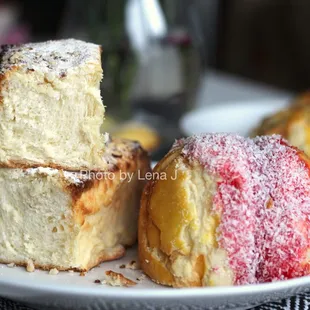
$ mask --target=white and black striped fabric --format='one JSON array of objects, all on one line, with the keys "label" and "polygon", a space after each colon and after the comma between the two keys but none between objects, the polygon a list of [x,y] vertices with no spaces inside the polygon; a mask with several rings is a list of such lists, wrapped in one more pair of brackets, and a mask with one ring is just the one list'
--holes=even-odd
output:
[{"label": "white and black striped fabric", "polygon": [[[297,296],[277,302],[262,305],[255,307],[249,310],[310,310],[310,293],[304,293],[306,294],[301,294]],[[38,310],[7,299],[0,298],[0,310]],[[41,310],[46,310],[42,306]],[[52,310],[50,307],[48,310]],[[135,310],[133,309],[127,309],[130,310]],[[200,309],[203,310],[205,309]]]},{"label": "white and black striped fabric", "polygon": [[268,304],[259,306],[252,309],[253,310],[310,310],[310,293],[304,293],[306,294],[301,294],[291,298],[283,300],[279,302],[270,303]]},{"label": "white and black striped fabric", "polygon": [[33,310],[33,309],[23,305],[10,300],[1,298],[0,301],[0,309],[10,310]]}]

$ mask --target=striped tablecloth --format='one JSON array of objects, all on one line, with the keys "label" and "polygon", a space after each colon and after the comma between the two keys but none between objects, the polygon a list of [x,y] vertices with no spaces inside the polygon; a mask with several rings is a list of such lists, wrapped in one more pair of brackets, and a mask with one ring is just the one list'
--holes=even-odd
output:
[{"label": "striped tablecloth", "polygon": [[[310,310],[310,293],[305,293],[307,294],[302,294],[294,297],[277,302],[261,305],[251,309],[252,310]],[[40,309],[35,309],[25,305],[6,299],[1,298],[0,301],[0,310],[35,310]],[[45,310],[45,308],[40,308],[41,310]],[[133,309],[127,309],[130,310],[135,310]],[[52,310],[52,308],[47,309]],[[197,308],[194,309],[197,310]]]}]

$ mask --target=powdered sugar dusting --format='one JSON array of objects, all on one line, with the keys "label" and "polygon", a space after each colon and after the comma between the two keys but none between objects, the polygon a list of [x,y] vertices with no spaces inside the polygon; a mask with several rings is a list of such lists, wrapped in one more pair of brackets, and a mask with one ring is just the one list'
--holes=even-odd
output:
[{"label": "powdered sugar dusting", "polygon": [[81,173],[75,172],[73,172],[63,171],[63,174],[66,180],[73,184],[79,184],[83,183],[83,181],[87,179],[87,176]]},{"label": "powdered sugar dusting", "polygon": [[65,39],[67,40],[49,41],[38,43],[32,43],[21,45],[4,45],[0,47],[0,75],[11,69],[12,67],[17,66],[26,71],[32,71],[39,70],[44,73],[51,73],[59,75],[63,77],[67,74],[67,70],[77,67],[86,62],[100,63],[100,51],[99,46],[91,43],[87,43],[79,40],[71,39]]},{"label": "powdered sugar dusting", "polygon": [[230,265],[235,274],[235,284],[242,284],[272,281],[300,276],[309,273],[309,269],[306,258],[310,238],[310,183],[309,170],[298,151],[291,147],[279,136],[261,137],[253,140],[230,134],[204,134],[177,141],[174,147],[182,147],[182,154],[190,160],[198,161],[210,173],[215,175],[219,178],[217,192],[214,196],[214,211],[221,211],[221,222],[218,228],[218,242],[227,252]]},{"label": "powdered sugar dusting", "polygon": [[34,176],[39,174],[40,175],[55,176],[64,177],[66,181],[67,181],[72,184],[81,184],[85,180],[87,176],[81,173],[77,172],[65,171],[51,168],[47,167],[38,167],[36,168],[29,168],[25,170],[24,169],[24,174]]},{"label": "powdered sugar dusting", "polygon": [[34,168],[29,168],[24,171],[26,173],[24,174],[30,175],[43,174],[51,176],[57,175],[59,172],[59,170],[47,167],[38,167]]}]

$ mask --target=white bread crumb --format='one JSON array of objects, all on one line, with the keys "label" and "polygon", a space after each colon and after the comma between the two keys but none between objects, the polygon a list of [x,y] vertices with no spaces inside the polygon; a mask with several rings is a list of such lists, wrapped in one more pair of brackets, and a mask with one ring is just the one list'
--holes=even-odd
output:
[{"label": "white bread crumb", "polygon": [[130,263],[119,265],[120,270],[121,269],[124,269],[139,270],[140,268],[139,264],[135,261],[133,259]]},{"label": "white bread crumb", "polygon": [[145,274],[142,274],[141,276],[136,279],[139,281],[141,281],[145,279],[146,278]]},{"label": "white bread crumb", "polygon": [[51,270],[50,268],[49,275],[57,275],[59,272],[57,268],[52,268]]},{"label": "white bread crumb", "polygon": [[140,269],[140,268],[137,262],[135,261],[131,261],[130,263],[126,264],[126,267],[124,268],[129,269],[136,270]]},{"label": "white bread crumb", "polygon": [[35,271],[35,267],[33,261],[32,260],[28,260],[26,268],[27,272],[34,272]]},{"label": "white bread crumb", "polygon": [[7,267],[12,268],[16,266],[15,263],[11,263],[7,264]]}]

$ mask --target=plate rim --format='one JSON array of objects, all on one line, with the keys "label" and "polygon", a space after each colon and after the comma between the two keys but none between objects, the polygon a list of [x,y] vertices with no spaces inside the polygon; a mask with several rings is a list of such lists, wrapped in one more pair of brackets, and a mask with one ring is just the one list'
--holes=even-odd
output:
[{"label": "plate rim", "polygon": [[[235,105],[242,105],[246,106],[253,105],[267,105],[267,104],[276,106],[277,105],[279,106],[279,110],[289,105],[292,99],[290,98],[267,98],[262,99],[248,100],[236,100],[226,101],[221,103],[211,104],[201,107],[192,110],[184,114],[181,118],[179,122],[179,126],[181,130],[184,135],[195,135],[198,133],[193,133],[193,131],[189,130],[188,122],[194,118],[194,119],[201,115],[206,113],[211,110],[218,110]],[[255,124],[252,125],[255,126]]]},{"label": "plate rim", "polygon": [[[199,298],[214,298],[226,296],[229,297],[242,295],[244,297],[255,294],[271,293],[297,287],[310,286],[310,275],[302,277],[286,280],[265,283],[234,286],[202,287],[186,288],[170,288],[168,287],[142,288],[108,287],[104,286],[96,287],[85,287],[81,285],[68,285],[50,282],[49,284],[37,282],[33,279],[24,280],[19,282],[9,279],[4,280],[0,278],[0,292],[2,287],[19,289],[29,293],[35,292],[36,294],[45,293],[56,294],[59,296],[82,296],[104,298],[114,298],[143,300],[152,299]],[[22,270],[20,272],[26,272]]]}]

